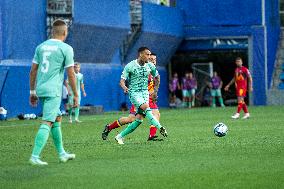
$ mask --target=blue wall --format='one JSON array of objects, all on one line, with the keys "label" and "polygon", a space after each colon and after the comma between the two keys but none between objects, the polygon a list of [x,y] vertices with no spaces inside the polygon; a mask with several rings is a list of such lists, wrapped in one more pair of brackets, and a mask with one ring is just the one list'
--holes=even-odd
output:
[{"label": "blue wall", "polygon": [[68,38],[67,42],[71,44],[74,49],[75,55],[75,60],[83,62],[110,63],[117,50],[120,46],[130,30],[129,1],[123,0],[94,0],[90,1],[84,0],[75,0],[74,3],[74,7],[73,24],[70,30],[70,35]]},{"label": "blue wall", "polygon": [[156,53],[158,58],[158,65],[164,66],[168,64],[171,57],[176,51],[182,40],[184,35],[183,20],[183,16],[179,8],[171,7],[161,6],[149,3],[143,3],[142,12],[143,25],[142,26],[142,31],[138,39],[133,46],[127,56],[126,61],[127,62],[131,61],[137,57],[137,49],[142,46],[146,46],[151,49],[151,51]]},{"label": "blue wall", "polygon": [[270,88],[270,84],[272,80],[272,75],[274,70],[274,66],[276,54],[278,46],[278,43],[280,35],[280,22],[278,10],[279,8],[279,2],[277,1],[266,0],[265,2],[266,8],[266,12],[265,10],[266,16],[265,20],[266,18],[267,34],[267,56],[268,66],[267,64],[268,72],[267,74],[268,78],[268,85]]},{"label": "blue wall", "polygon": [[[45,28],[46,20],[45,21],[46,16],[45,12],[46,6],[46,0],[40,0],[35,1],[23,0],[21,1],[17,0],[1,0],[2,23],[0,20],[0,26],[2,34],[2,51],[2,57],[0,52],[0,59],[32,59],[35,47],[44,40],[45,40],[46,36]],[[1,47],[1,40],[0,45]]]},{"label": "blue wall", "polygon": [[257,25],[261,24],[261,0],[201,0],[203,1],[197,0],[177,0],[177,7],[184,11],[185,17],[185,24],[193,26],[208,26],[212,25],[219,26],[226,26],[224,25],[230,26],[243,25],[241,26],[250,25]]},{"label": "blue wall", "polygon": [[[129,103],[128,95],[124,95],[123,91],[119,86],[120,77],[123,67],[122,65],[106,64],[92,64],[88,63],[81,65],[81,71],[84,75],[85,91],[86,89],[87,96],[82,98],[81,105],[89,104],[94,105],[103,105],[105,111],[119,110],[121,103],[125,101]],[[41,105],[33,109],[29,104],[29,74],[31,62],[27,60],[18,62],[12,61],[4,61],[0,66],[0,70],[8,70],[7,80],[4,85],[3,92],[1,97],[1,105],[8,110],[8,117],[14,117],[21,113],[34,113],[38,114],[41,113]],[[167,72],[165,68],[159,67],[158,69],[162,80],[158,96],[159,96],[159,100],[158,105],[162,107],[168,107],[168,97]]]}]

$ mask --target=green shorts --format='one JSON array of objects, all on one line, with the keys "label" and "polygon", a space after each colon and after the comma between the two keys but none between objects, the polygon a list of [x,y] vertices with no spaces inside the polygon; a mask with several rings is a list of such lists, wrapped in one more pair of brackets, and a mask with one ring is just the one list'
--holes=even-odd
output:
[{"label": "green shorts", "polygon": [[61,102],[61,97],[41,97],[39,98],[42,104],[43,108],[42,112],[43,112],[42,120],[44,121],[55,122],[56,118],[59,116],[61,116],[60,106]]},{"label": "green shorts", "polygon": [[221,90],[219,89],[211,89],[211,96],[216,97],[222,96],[221,95]]},{"label": "green shorts", "polygon": [[149,104],[149,93],[148,91],[145,91],[141,92],[133,92],[129,93],[129,97],[131,102],[135,107],[138,111],[139,109],[139,108],[141,105],[146,103]]},{"label": "green shorts", "polygon": [[183,89],[182,91],[183,97],[190,97],[195,95],[195,91],[197,90],[193,89],[188,89],[190,90]]}]

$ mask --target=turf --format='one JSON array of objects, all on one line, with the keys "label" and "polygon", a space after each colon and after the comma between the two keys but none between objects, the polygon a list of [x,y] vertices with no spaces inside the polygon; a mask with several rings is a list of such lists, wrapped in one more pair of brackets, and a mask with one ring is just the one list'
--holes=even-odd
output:
[{"label": "turf", "polygon": [[[50,164],[45,167],[36,167],[28,164],[33,142],[40,120],[33,121],[29,120],[23,121],[11,120],[0,122],[0,188],[114,188],[118,189],[123,188],[213,188],[274,188],[284,188],[284,106],[268,106],[264,107],[249,107],[251,118],[247,120],[231,120],[230,116],[234,113],[236,107],[216,108],[203,108],[171,110],[161,109],[161,122],[167,129],[170,136],[163,141],[146,142],[149,130],[146,119],[137,130],[125,139],[125,145],[117,145],[114,138],[119,130],[111,132],[107,141],[101,141],[101,133],[105,124],[127,113],[106,113],[102,115],[88,116],[81,116],[82,124],[69,124],[64,116],[63,131],[65,150],[76,153],[76,159],[65,164],[58,163],[58,159],[51,138],[49,140],[42,154],[42,159]],[[213,135],[213,126],[219,122],[223,122],[230,128],[227,136],[220,138]]]}]

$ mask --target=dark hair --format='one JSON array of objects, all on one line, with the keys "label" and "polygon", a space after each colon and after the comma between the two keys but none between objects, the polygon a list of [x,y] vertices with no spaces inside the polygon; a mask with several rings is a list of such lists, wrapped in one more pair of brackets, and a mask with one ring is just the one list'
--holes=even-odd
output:
[{"label": "dark hair", "polygon": [[67,26],[66,22],[64,20],[58,19],[54,21],[52,26],[54,27],[58,26],[62,26],[66,25]]},{"label": "dark hair", "polygon": [[241,57],[237,57],[236,60],[236,61],[241,60],[243,59]]},{"label": "dark hair", "polygon": [[150,50],[149,51],[151,50],[147,47],[141,47],[138,49],[138,53],[140,53],[146,50]]},{"label": "dark hair", "polygon": [[156,53],[151,53],[151,55],[156,56],[157,56]]}]

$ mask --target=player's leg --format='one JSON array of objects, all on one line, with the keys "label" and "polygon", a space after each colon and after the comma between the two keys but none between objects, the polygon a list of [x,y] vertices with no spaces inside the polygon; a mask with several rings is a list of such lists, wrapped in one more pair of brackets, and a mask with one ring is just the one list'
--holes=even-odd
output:
[{"label": "player's leg", "polygon": [[219,101],[221,107],[225,107],[222,96],[221,91],[221,89],[217,89],[216,91],[216,95]]},{"label": "player's leg", "polygon": [[51,99],[49,105],[49,109],[52,111],[56,118],[52,125],[51,130],[52,138],[57,152],[59,157],[59,160],[62,162],[67,162],[67,161],[75,158],[75,154],[70,154],[65,152],[63,145],[62,133],[61,129],[61,125],[62,117],[60,113],[59,109],[56,108],[58,103],[60,100],[60,99],[56,97]]},{"label": "player's leg", "polygon": [[134,121],[135,119],[135,114],[129,114],[128,117],[122,117],[117,120],[116,119],[113,123],[109,124],[106,125],[102,133],[102,139],[105,140],[106,140],[108,135],[111,131],[112,130],[122,126],[126,124],[128,124]]},{"label": "player's leg", "polygon": [[79,95],[78,98],[78,106],[74,108],[74,113],[75,111],[74,115],[75,113],[75,122],[80,123],[81,121],[79,119],[80,107],[81,95]]},{"label": "player's leg", "polygon": [[30,158],[29,162],[34,165],[47,165],[47,163],[40,160],[40,155],[43,149],[47,142],[49,135],[50,130],[53,122],[55,121],[56,115],[53,115],[53,113],[49,108],[49,98],[40,98],[40,100],[43,105],[43,115],[42,120],[43,120],[40,126],[35,138],[34,145],[32,152],[31,158]]},{"label": "player's leg", "polygon": [[183,102],[183,107],[187,107],[188,101],[188,91],[185,89],[182,90]]},{"label": "player's leg", "polygon": [[135,116],[136,119],[131,123],[120,133],[115,137],[115,140],[120,144],[124,144],[123,139],[125,136],[133,132],[143,121],[143,115],[139,113]]},{"label": "player's leg", "polygon": [[195,105],[195,89],[191,89],[190,91],[191,99],[191,106],[194,107]]},{"label": "player's leg", "polygon": [[140,108],[140,109],[144,111],[145,117],[150,121],[151,125],[153,125],[158,129],[159,129],[161,134],[165,137],[167,137],[167,135],[168,135],[166,130],[165,128],[161,126],[160,122],[155,118],[152,112],[152,111],[149,106],[148,103],[145,103],[141,105]]},{"label": "player's leg", "polygon": [[242,119],[246,119],[250,117],[250,114],[249,114],[247,106],[244,100],[244,99],[246,95],[246,91],[247,93],[246,89],[244,89],[243,94],[243,109],[245,114],[244,115]]},{"label": "player's leg", "polygon": [[232,116],[230,116],[234,119],[238,119],[240,116],[240,112],[243,107],[243,101],[244,99],[242,95],[243,93],[243,89],[237,89],[237,98],[238,104],[236,113]]},{"label": "player's leg", "polygon": [[[156,135],[157,129],[154,125],[150,125],[150,131],[148,140],[155,140],[156,136],[157,137]],[[152,112],[155,118],[159,121],[160,119],[160,113],[158,109],[152,109]]]},{"label": "player's leg", "polygon": [[215,100],[216,94],[216,90],[215,89],[211,89],[211,93],[212,101],[211,105],[212,107],[216,107],[216,98]]},{"label": "player's leg", "polygon": [[[160,112],[159,112],[157,104],[154,102],[153,101],[152,97],[150,97],[149,100],[149,107],[150,107],[155,118],[159,121],[160,119]],[[148,140],[155,140],[156,136],[157,138],[156,134],[157,128],[153,125],[151,123],[150,127],[150,131],[149,135]]]},{"label": "player's leg", "polygon": [[68,108],[69,118],[69,122],[72,123],[72,118],[73,104],[73,95],[69,95],[68,98],[68,106],[69,110]]}]

